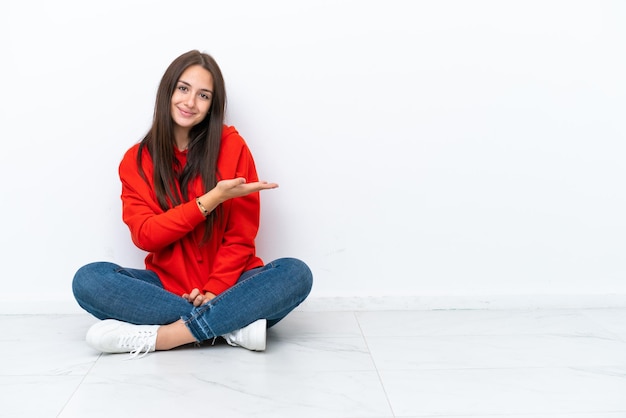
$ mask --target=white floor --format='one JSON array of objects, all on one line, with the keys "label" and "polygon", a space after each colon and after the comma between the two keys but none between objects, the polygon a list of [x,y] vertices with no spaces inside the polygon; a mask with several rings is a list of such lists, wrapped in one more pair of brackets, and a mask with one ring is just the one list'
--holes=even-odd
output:
[{"label": "white floor", "polygon": [[268,333],[268,350],[259,354],[222,343],[155,353],[139,360],[126,360],[126,355],[102,355],[91,350],[82,340],[87,329],[95,320],[86,315],[48,316],[0,316],[0,417],[91,417],[335,417],[424,417],[607,418],[626,417],[626,310],[608,309],[604,310],[504,311],[471,310],[445,311],[343,312],[295,312]]}]

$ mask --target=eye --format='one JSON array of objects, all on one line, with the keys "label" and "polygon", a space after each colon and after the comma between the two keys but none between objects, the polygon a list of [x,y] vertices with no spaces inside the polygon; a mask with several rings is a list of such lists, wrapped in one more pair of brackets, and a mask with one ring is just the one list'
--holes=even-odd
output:
[{"label": "eye", "polygon": [[211,96],[205,93],[200,93],[200,97],[205,100],[211,100]]},{"label": "eye", "polygon": [[187,92],[188,91],[188,87],[184,85],[180,85],[177,87],[179,91],[183,92]]}]

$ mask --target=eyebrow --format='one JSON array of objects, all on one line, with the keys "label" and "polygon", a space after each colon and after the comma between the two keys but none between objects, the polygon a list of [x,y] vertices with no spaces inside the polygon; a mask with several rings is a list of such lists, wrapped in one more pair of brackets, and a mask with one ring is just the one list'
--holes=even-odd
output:
[{"label": "eyebrow", "polygon": [[[191,87],[191,84],[183,80],[178,80],[178,83],[181,83],[186,85],[187,86]],[[213,94],[213,91],[208,89],[200,89],[200,91],[202,91]]]}]

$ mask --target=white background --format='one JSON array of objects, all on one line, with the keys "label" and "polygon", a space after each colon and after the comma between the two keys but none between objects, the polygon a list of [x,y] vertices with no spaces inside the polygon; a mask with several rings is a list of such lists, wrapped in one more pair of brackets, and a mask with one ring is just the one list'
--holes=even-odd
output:
[{"label": "white background", "polygon": [[331,309],[368,303],[384,307],[462,307],[549,304],[626,305],[626,163],[626,3],[618,1],[215,1],[83,1],[5,0],[0,7],[2,156],[0,167],[0,188],[3,198],[0,237],[2,262],[0,305],[1,313],[79,312],[70,292],[74,270],[91,261],[107,260],[131,267],[142,267],[144,254],[133,246],[121,218],[117,166],[124,151],[142,138],[150,125],[156,88],[167,65],[181,53],[197,48],[213,55],[224,71],[229,96],[228,123],[238,128],[254,154],[261,179],[279,182],[279,190],[264,192],[258,251],[266,261],[283,256],[300,257],[312,267],[315,287],[305,306]]}]

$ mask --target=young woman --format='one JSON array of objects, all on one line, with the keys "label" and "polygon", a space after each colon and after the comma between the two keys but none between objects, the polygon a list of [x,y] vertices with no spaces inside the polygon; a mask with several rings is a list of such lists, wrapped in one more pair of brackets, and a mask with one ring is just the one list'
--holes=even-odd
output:
[{"label": "young woman", "polygon": [[301,303],[309,294],[312,284],[312,272],[302,261],[286,257],[266,264],[255,254],[255,239],[259,224],[259,191],[277,188],[277,184],[258,180],[253,158],[245,142],[234,127],[224,125],[226,98],[224,80],[215,59],[194,49],[176,58],[167,69],[158,88],[152,126],[142,141],[128,149],[120,164],[119,173],[122,185],[123,221],[128,225],[134,244],[148,252],[144,269],[125,268],[108,262],[91,263],[78,270],[73,281],[74,296],[81,307],[101,320],[90,328],[86,338],[89,345],[102,352],[142,354],[157,350],[167,350],[185,344],[224,337],[229,344],[259,351],[265,349],[266,328],[273,326]]}]

